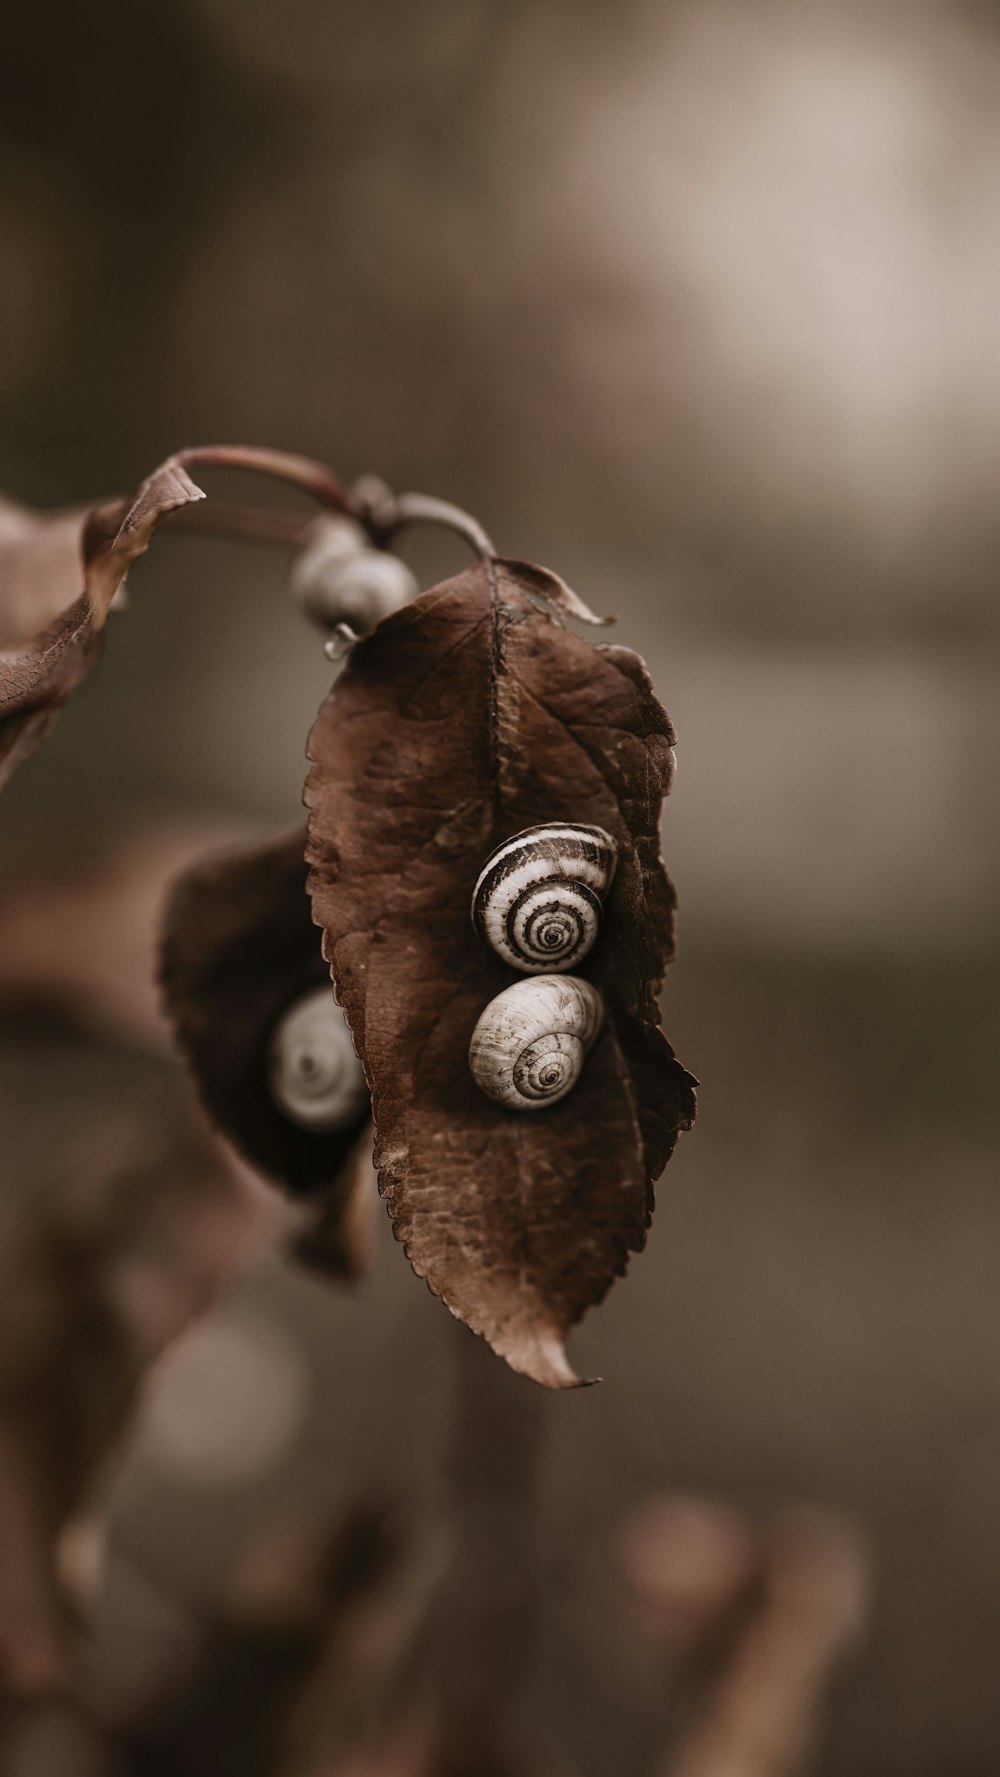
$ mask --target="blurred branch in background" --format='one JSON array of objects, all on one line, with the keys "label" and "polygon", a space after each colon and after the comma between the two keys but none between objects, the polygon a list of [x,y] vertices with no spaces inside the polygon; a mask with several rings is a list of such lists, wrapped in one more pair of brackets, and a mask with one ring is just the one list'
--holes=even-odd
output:
[{"label": "blurred branch in background", "polygon": [[391,1710],[378,1731],[374,1751],[346,1764],[343,1777],[459,1777],[474,1771],[481,1777],[527,1777],[539,1770],[534,1757],[517,1747],[512,1725],[517,1719],[519,1692],[531,1663],[536,1634],[541,1574],[538,1518],[544,1428],[551,1408],[540,1390],[496,1361],[482,1343],[457,1323],[451,1331],[453,1377],[444,1523],[448,1529],[444,1572],[395,1685]]},{"label": "blurred branch in background", "polygon": [[[728,1625],[710,1610],[717,1578],[708,1567],[708,1629],[716,1641],[700,1684],[681,1703],[682,1726],[676,1743],[661,1764],[658,1777],[789,1777],[808,1766],[819,1743],[821,1713],[827,1689],[840,1661],[856,1641],[867,1614],[867,1563],[855,1532],[841,1520],[815,1512],[785,1510],[757,1549],[754,1570],[742,1607]],[[664,1603],[669,1605],[673,1588],[669,1549],[658,1551]],[[672,1563],[682,1577],[689,1566],[690,1554],[679,1538]]]},{"label": "blurred branch in background", "polygon": [[393,1650],[411,1629],[415,1570],[407,1524],[399,1510],[367,1498],[328,1514],[327,1521],[267,1530],[243,1560],[213,1618],[201,1626],[196,1662],[140,1712],[117,1722],[115,1740],[128,1751],[128,1768],[133,1777],[160,1777],[179,1770],[187,1777],[216,1777],[229,1769],[253,1777],[301,1777],[329,1769],[328,1759],[347,1734],[360,1732],[386,1703],[383,1689]]},{"label": "blurred branch in background", "polygon": [[[165,1348],[276,1240],[283,1219],[265,1191],[214,1140],[175,1077],[165,1088],[86,1120],[60,1151],[62,1171],[26,1191],[8,1161],[0,1249],[0,1683],[12,1741],[7,1757],[30,1768],[36,1731],[52,1770],[71,1770],[90,1731],[73,1716],[71,1702],[78,1680],[80,1612],[87,1617],[99,1576],[105,1492],[136,1411],[143,1379]],[[114,1033],[123,1044],[164,1048],[156,1011],[152,964],[155,915],[170,872],[190,855],[191,836],[139,840],[90,876],[12,892],[0,917],[0,1007],[20,1013],[23,1032],[44,1008],[93,1033]],[[59,1076],[40,1039],[40,1094],[57,1092]]]},{"label": "blurred branch in background", "polygon": [[101,1149],[29,1206],[8,1212],[0,1256],[0,1638],[3,1692],[9,1703],[73,1688],[74,1604],[58,1571],[59,1543],[82,1513],[100,1512],[99,1488],[133,1418],[142,1377],[161,1352],[261,1250],[268,1222],[256,1193],[227,1166],[199,1126],[176,1106],[161,1119],[145,1114],[106,1128]]}]

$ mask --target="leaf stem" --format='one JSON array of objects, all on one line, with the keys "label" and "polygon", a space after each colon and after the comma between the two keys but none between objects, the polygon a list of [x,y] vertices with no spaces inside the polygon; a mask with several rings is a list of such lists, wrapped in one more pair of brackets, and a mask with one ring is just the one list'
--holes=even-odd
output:
[{"label": "leaf stem", "polygon": [[378,541],[384,543],[406,526],[416,524],[436,525],[449,530],[461,537],[475,553],[484,559],[495,558],[496,549],[489,535],[475,518],[456,505],[436,497],[415,492],[392,493],[385,484],[372,477],[366,477],[351,490],[350,501],[355,514]]},{"label": "leaf stem", "polygon": [[[238,469],[284,481],[311,496],[323,508],[358,520],[376,545],[384,548],[400,530],[414,524],[431,524],[452,531],[483,559],[493,559],[497,551],[488,533],[474,517],[450,502],[416,492],[395,493],[377,476],[364,476],[348,492],[325,464],[304,456],[264,447],[236,445],[210,445],[187,448],[171,456],[149,480],[158,479],[174,468],[186,471],[215,467]],[[171,528],[220,538],[294,547],[302,538],[306,525],[282,514],[213,506],[202,513],[193,508],[177,518]]]},{"label": "leaf stem", "polygon": [[321,505],[343,514],[351,511],[346,491],[327,466],[311,458],[264,447],[221,445],[190,447],[178,453],[169,461],[183,468],[225,467],[245,470],[287,482],[312,496]]}]

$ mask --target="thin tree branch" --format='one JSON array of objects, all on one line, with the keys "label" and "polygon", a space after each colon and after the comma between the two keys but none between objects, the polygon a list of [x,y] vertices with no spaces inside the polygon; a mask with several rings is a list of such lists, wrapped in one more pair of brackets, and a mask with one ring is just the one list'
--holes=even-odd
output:
[{"label": "thin tree branch", "polygon": [[241,469],[284,481],[311,495],[320,505],[341,513],[349,513],[350,505],[346,491],[327,466],[311,458],[268,448],[237,445],[211,445],[185,448],[169,459],[169,463],[186,470],[208,467],[219,467]]},{"label": "thin tree branch", "polygon": [[442,527],[461,537],[483,560],[496,557],[496,549],[489,535],[475,518],[457,506],[433,496],[415,492],[392,493],[387,486],[375,477],[365,477],[352,488],[350,498],[352,510],[379,543],[383,544],[405,527],[416,524],[428,524]]},{"label": "thin tree branch", "polygon": [[849,1528],[819,1512],[787,1513],[764,1567],[761,1597],[693,1725],[661,1766],[661,1777],[788,1777],[800,1770],[812,1747],[821,1700],[837,1661],[858,1633],[864,1616],[867,1570],[863,1553]]}]

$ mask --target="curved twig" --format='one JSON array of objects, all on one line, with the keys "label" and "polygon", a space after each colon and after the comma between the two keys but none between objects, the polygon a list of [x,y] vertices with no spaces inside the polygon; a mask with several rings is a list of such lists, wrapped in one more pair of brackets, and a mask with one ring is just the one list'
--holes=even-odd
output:
[{"label": "curved twig", "polygon": [[341,513],[350,511],[347,493],[329,468],[318,461],[301,455],[254,446],[211,445],[184,449],[169,460],[181,468],[228,467],[263,474],[298,487],[310,495],[321,505]]},{"label": "curved twig", "polygon": [[415,492],[392,493],[384,484],[369,477],[358,483],[351,491],[350,500],[355,515],[383,545],[401,529],[411,524],[428,524],[440,526],[460,536],[474,552],[484,559],[493,559],[497,552],[489,535],[476,519],[459,507],[436,497]]}]

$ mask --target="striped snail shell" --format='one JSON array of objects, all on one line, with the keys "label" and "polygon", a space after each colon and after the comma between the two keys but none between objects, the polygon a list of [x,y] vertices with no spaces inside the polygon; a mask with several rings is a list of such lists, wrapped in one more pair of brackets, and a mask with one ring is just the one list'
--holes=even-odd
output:
[{"label": "striped snail shell", "polygon": [[514,983],[491,1001],[478,1020],[470,1041],[469,1066],[478,1085],[487,1096],[509,1109],[520,1111],[541,1110],[565,1097],[579,1080],[587,1053],[600,1031],[604,1015],[601,994],[588,982],[572,976],[550,975]]},{"label": "striped snail shell", "polygon": [[268,1064],[270,1091],[277,1106],[292,1123],[315,1133],[330,1133],[349,1126],[360,1117],[368,1103],[368,1088],[341,1009],[335,1004],[330,987],[320,987],[300,997],[286,1011],[275,1028],[269,1047]]},{"label": "striped snail shell", "polygon": [[615,840],[600,827],[554,822],[527,829],[502,843],[488,858],[473,889],[472,918],[477,933],[506,961],[526,973],[556,972],[571,968],[590,951],[599,933],[603,902],[611,886],[618,858]]}]

